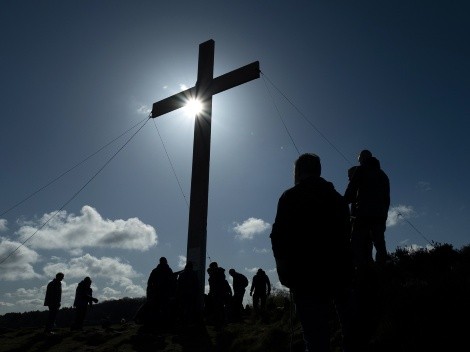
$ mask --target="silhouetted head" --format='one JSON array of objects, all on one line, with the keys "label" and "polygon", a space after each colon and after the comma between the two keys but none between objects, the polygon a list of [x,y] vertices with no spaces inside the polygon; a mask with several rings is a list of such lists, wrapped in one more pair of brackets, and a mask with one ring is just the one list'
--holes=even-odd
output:
[{"label": "silhouetted head", "polygon": [[84,281],[84,283],[88,284],[86,285],[91,285],[92,281],[90,277],[85,277],[83,281]]},{"label": "silhouetted head", "polygon": [[361,151],[358,157],[358,160],[361,165],[368,159],[372,157],[372,153],[369,150],[365,149]]},{"label": "silhouetted head", "polygon": [[209,268],[217,268],[218,266],[217,262],[212,262],[209,264]]},{"label": "silhouetted head", "polygon": [[64,274],[61,272],[60,272],[56,274],[56,280],[57,278],[60,282],[64,277]]},{"label": "silhouetted head", "polygon": [[234,275],[236,271],[234,270],[236,269],[231,268],[229,271],[229,273],[232,277]]},{"label": "silhouetted head", "polygon": [[263,269],[259,268],[257,272],[259,274],[263,274],[264,273]]},{"label": "silhouetted head", "polygon": [[354,175],[356,171],[358,166],[353,166],[349,168],[348,171],[348,179],[351,180]]},{"label": "silhouetted head", "polygon": [[159,259],[159,263],[162,264],[168,264],[166,257],[162,257]]},{"label": "silhouetted head", "polygon": [[320,158],[318,155],[311,153],[305,153],[300,156],[295,162],[294,167],[294,176],[295,184],[298,184],[302,180],[306,178],[314,176],[318,178],[321,174],[321,165]]}]

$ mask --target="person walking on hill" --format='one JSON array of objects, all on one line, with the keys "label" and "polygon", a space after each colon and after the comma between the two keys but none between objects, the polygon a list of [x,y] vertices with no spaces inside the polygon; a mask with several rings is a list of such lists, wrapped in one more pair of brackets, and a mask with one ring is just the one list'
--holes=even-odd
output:
[{"label": "person walking on hill", "polygon": [[310,152],[299,156],[294,165],[294,186],[285,191],[279,198],[277,210],[270,237],[280,283],[290,289],[298,318],[300,322],[306,351],[330,352],[330,313],[335,310],[340,322],[343,336],[343,349],[349,351],[353,340],[349,310],[349,301],[353,269],[350,244],[350,214],[348,206],[342,195],[337,192],[332,184],[321,177],[321,164],[319,156]]},{"label": "person walking on hill", "polygon": [[65,275],[61,272],[56,274],[54,279],[48,283],[46,290],[45,298],[44,302],[44,306],[48,306],[49,312],[47,321],[45,327],[44,332],[48,334],[53,334],[53,330],[58,312],[61,305],[62,287],[61,281],[62,281]]},{"label": "person walking on hill", "polygon": [[92,281],[90,277],[86,277],[77,285],[75,297],[73,305],[76,309],[75,314],[75,319],[71,327],[71,330],[82,330],[88,307],[89,306],[91,307],[93,303],[98,303],[98,299],[93,296],[93,291],[91,287]]},{"label": "person walking on hill", "polygon": [[174,299],[176,291],[176,278],[165,257],[160,257],[159,263],[155,269],[153,269],[149,277],[147,285],[147,301],[149,302],[151,311],[156,315],[149,320],[153,319],[152,323],[157,323],[157,326],[164,327],[171,323],[171,315],[172,299]]},{"label": "person walking on hill", "polygon": [[265,312],[267,298],[271,292],[271,284],[269,278],[263,269],[259,268],[257,272],[254,276],[252,280],[252,286],[251,284],[250,294],[253,298],[253,306],[255,313]]},{"label": "person walking on hill", "polygon": [[243,310],[243,299],[246,291],[246,287],[247,287],[249,283],[247,277],[241,273],[237,272],[235,269],[231,268],[229,272],[233,279],[233,290],[232,307],[232,311],[233,319],[236,320],[242,319],[241,318]]}]

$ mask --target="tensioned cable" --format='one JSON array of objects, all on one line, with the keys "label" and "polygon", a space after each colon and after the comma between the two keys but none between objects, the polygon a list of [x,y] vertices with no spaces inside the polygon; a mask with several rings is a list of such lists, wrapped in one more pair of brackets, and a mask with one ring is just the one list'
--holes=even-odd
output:
[{"label": "tensioned cable", "polygon": [[273,96],[267,85],[266,81],[264,78],[264,73],[263,75],[263,79],[266,89],[272,100],[274,106],[277,111],[279,117],[288,135],[298,154],[300,155],[300,152],[296,145],[294,140],[287,127],[283,119],[279,109],[276,104]]},{"label": "tensioned cable", "polygon": [[[346,162],[353,166],[353,164],[334,144],[314,125],[296,105],[269,79],[264,72],[260,71],[263,76],[263,80],[265,77],[266,79],[294,108],[315,130],[324,140],[344,158]],[[433,245],[409,220],[404,218],[401,214],[399,214],[418,234],[430,244]],[[284,126],[287,130],[287,128],[284,122],[281,117],[281,121],[283,121]],[[279,110],[275,104],[276,109],[279,114]],[[293,140],[291,135],[288,133],[291,140]],[[293,143],[295,148],[297,149],[294,142]]]},{"label": "tensioned cable", "polygon": [[399,214],[398,212],[397,217],[402,217],[402,219],[406,222],[419,234],[432,246],[434,246],[434,244],[425,237],[423,233],[416,228],[413,224],[400,213]]},{"label": "tensioned cable", "polygon": [[176,179],[181,192],[184,199],[188,208],[189,208],[189,205],[183,190],[180,182],[175,171],[173,164],[168,153],[164,142],[162,138],[154,118],[154,125],[156,129],[158,134],[164,150],[171,167],[171,168]]},{"label": "tensioned cable", "polygon": [[81,188],[73,194],[71,198],[68,200],[48,219],[31,235],[27,238],[15,249],[11,252],[4,258],[0,262],[1,265],[3,263],[28,241],[35,235],[61,211],[74,199],[78,196],[78,195],[92,180],[98,176],[101,172],[122,150],[134,137],[147,123],[150,118],[149,116],[144,124],[124,143],[105,163]]},{"label": "tensioned cable", "polygon": [[82,164],[111,144],[126,134],[144,121],[145,120],[141,120],[141,121],[134,125],[118,136],[100,148],[95,152],[86,157],[82,160],[49,182],[35,191],[30,194],[22,200],[17,203],[1,213],[0,212],[0,217],[6,214],[34,196],[41,191],[45,189],[51,185]]},{"label": "tensioned cable", "polygon": [[314,125],[298,107],[276,86],[274,84],[266,75],[264,72],[260,71],[260,72],[274,88],[291,104],[294,108],[315,130],[330,146],[334,149],[352,166],[353,164],[328,138]]}]

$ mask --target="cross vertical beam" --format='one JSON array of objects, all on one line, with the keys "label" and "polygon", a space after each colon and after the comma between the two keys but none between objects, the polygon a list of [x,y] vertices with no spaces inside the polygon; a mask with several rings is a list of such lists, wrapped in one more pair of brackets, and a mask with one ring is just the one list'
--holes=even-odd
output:
[{"label": "cross vertical beam", "polygon": [[153,104],[151,118],[157,117],[182,107],[186,104],[189,98],[197,98],[203,105],[202,112],[197,115],[195,119],[194,131],[193,154],[190,203],[188,229],[187,260],[193,262],[194,270],[198,273],[201,306],[203,302],[206,267],[208,197],[209,183],[210,148],[212,104],[212,97],[216,94],[260,77],[259,61],[257,61],[213,79],[214,53],[214,40],[209,40],[199,45],[199,56],[197,81],[195,86]]},{"label": "cross vertical beam", "polygon": [[[195,118],[194,132],[192,174],[189,216],[187,250],[187,260],[193,262],[194,268],[198,275],[199,281],[199,292],[204,293],[207,237],[207,225],[208,203],[211,128],[212,102],[212,95],[207,95],[213,76],[214,54],[214,41],[210,40],[201,44],[199,48],[198,73],[196,85],[196,96],[201,102],[203,106],[202,110]],[[201,307],[203,302],[201,294],[200,299]]]}]

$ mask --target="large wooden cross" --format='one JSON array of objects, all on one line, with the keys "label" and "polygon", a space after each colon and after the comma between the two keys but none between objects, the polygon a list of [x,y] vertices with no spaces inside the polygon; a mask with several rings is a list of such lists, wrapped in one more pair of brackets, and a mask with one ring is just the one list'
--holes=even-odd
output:
[{"label": "large wooden cross", "polygon": [[194,129],[193,155],[191,185],[187,250],[187,260],[192,262],[199,278],[201,303],[204,292],[206,265],[207,223],[208,201],[209,175],[210,149],[212,96],[216,94],[250,81],[260,77],[259,61],[257,61],[213,79],[214,53],[214,40],[209,40],[199,45],[198,75],[195,86],[153,104],[151,117],[154,118],[185,106],[190,98],[196,99],[202,103],[203,107],[202,111],[196,115]]}]

